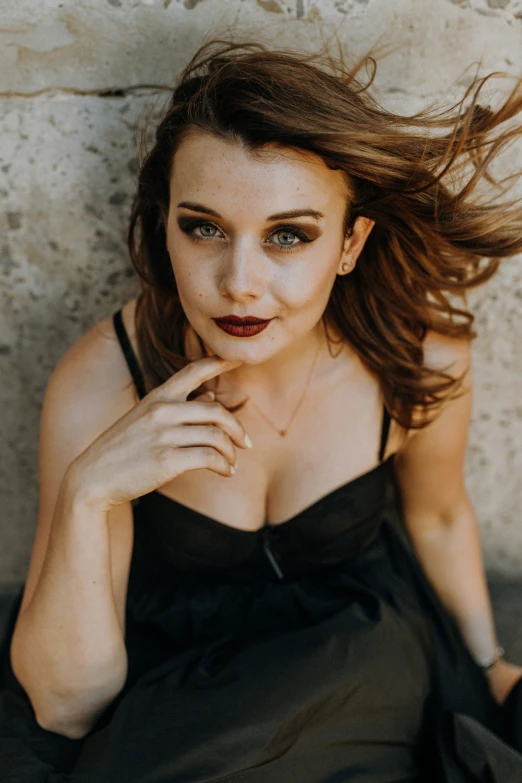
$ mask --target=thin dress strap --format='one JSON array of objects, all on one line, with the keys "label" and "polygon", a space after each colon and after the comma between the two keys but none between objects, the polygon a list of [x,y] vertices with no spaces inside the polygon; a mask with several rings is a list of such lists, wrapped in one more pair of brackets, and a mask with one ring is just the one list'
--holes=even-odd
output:
[{"label": "thin dress strap", "polygon": [[391,418],[387,409],[383,404],[383,413],[381,435],[381,441],[379,453],[379,462],[382,462],[385,451],[388,435],[390,427]]},{"label": "thin dress strap", "polygon": [[140,399],[145,396],[146,392],[141,369],[129,339],[123,322],[121,309],[113,314],[113,323],[115,331],[131,375],[133,379]]}]

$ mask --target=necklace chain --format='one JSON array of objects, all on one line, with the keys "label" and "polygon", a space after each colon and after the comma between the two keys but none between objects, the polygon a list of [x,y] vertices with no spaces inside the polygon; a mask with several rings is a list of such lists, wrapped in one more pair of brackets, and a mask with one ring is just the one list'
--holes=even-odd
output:
[{"label": "necklace chain", "polygon": [[247,396],[247,400],[251,402],[261,415],[278,433],[282,438],[286,435],[292,424],[303,401],[315,371],[319,357],[322,345],[322,343],[319,343],[318,349],[311,369],[309,373],[308,378],[300,398],[286,427],[282,429],[278,427],[271,421],[250,396]]}]

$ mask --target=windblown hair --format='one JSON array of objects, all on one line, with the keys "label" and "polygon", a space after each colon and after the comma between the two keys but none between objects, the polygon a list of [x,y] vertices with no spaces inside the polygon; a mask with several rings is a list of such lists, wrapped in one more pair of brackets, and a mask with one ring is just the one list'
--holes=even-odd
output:
[{"label": "windblown hair", "polygon": [[[183,347],[188,322],[182,308],[166,246],[165,217],[169,208],[169,186],[175,153],[183,139],[193,131],[204,131],[237,143],[252,153],[271,143],[315,153],[329,168],[343,171],[349,193],[344,228],[347,236],[358,215],[376,221],[352,273],[336,278],[323,318],[341,334],[380,381],[386,407],[401,427],[425,427],[428,409],[438,409],[448,396],[457,396],[465,373],[458,377],[424,366],[423,340],[428,329],[446,335],[474,339],[473,314],[466,309],[466,291],[491,279],[502,259],[522,251],[522,213],[517,199],[498,200],[478,192],[484,181],[504,193],[503,182],[492,177],[489,166],[503,148],[522,136],[522,128],[513,124],[498,131],[499,126],[516,116],[522,108],[522,78],[498,109],[478,104],[481,91],[495,73],[473,80],[461,101],[449,107],[429,107],[408,117],[384,109],[368,92],[375,76],[376,59],[368,55],[350,70],[342,60],[269,48],[258,42],[231,43],[218,39],[205,43],[183,69],[164,117],[156,129],[154,146],[143,156],[128,232],[129,253],[141,285],[136,311],[136,334],[146,392],[159,385],[188,362]],[[363,65],[372,72],[365,85],[356,78]],[[423,413],[422,421],[412,421],[415,407]],[[462,307],[455,306],[454,296],[463,301]]]}]

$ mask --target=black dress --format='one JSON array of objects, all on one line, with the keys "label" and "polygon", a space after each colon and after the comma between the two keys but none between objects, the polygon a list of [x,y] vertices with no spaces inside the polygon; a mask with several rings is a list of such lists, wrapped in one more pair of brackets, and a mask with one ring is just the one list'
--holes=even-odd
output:
[{"label": "black dress", "polygon": [[[130,666],[125,687],[85,739],[71,740],[37,726],[28,698],[11,671],[8,647],[22,593],[14,605],[2,647],[3,688],[0,692],[0,781],[8,783],[330,783],[522,783],[522,681],[516,684],[502,708],[493,701],[483,671],[475,664],[457,628],[424,575],[404,528],[392,457],[382,461],[390,420],[384,409],[380,449],[375,467],[326,495],[286,522],[254,531],[237,530],[154,491],[133,502],[135,535],[126,607],[126,641]],[[118,311],[114,316],[115,328],[139,393],[143,397],[142,377]]]}]

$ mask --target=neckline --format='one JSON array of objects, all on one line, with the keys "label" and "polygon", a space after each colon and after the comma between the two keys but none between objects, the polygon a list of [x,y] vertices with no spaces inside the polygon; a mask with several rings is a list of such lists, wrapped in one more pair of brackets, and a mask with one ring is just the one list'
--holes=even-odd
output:
[{"label": "neckline", "polygon": [[254,530],[241,529],[198,511],[158,490],[154,490],[141,497],[155,496],[161,498],[169,504],[183,510],[214,527],[229,529],[234,534],[240,534],[250,536],[258,536],[266,530],[272,531],[289,526],[294,523],[329,499],[341,492],[358,484],[376,473],[385,466],[392,463],[396,453],[396,451],[384,460],[378,463],[372,468],[345,482],[319,498],[289,518],[279,523],[269,523],[266,519],[263,526]]}]

